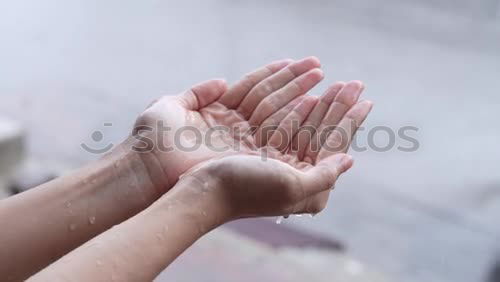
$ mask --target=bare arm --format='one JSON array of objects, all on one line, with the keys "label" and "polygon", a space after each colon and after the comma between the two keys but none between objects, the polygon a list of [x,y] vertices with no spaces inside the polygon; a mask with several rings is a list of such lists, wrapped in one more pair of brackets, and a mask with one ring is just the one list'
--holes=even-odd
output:
[{"label": "bare arm", "polygon": [[215,204],[216,200],[210,195],[200,197],[200,184],[195,181],[182,181],[158,201],[136,216],[96,237],[32,277],[29,281],[151,281],[180,254],[201,236],[221,223],[223,218],[214,215],[221,212]]},{"label": "bare arm", "polygon": [[187,248],[208,231],[231,219],[250,216],[270,216],[309,212],[307,208],[302,202],[316,193],[329,189],[339,175],[353,165],[350,157],[339,155],[323,162],[315,167],[303,172],[283,162],[272,160],[263,161],[258,156],[239,156],[225,158],[205,165],[199,170],[184,177],[175,187],[147,209],[134,217],[93,239],[35,275],[28,281],[151,281],[166,267]]},{"label": "bare arm", "polygon": [[[6,277],[10,281],[18,281],[28,277],[101,232],[144,209],[173,185],[181,174],[201,161],[222,156],[223,152],[212,150],[208,144],[204,144],[196,151],[177,150],[173,133],[187,126],[204,133],[212,126],[237,126],[250,127],[250,119],[270,115],[269,107],[256,106],[269,104],[269,101],[259,102],[269,96],[276,97],[280,103],[299,103],[295,96],[301,96],[322,79],[318,61],[314,56],[297,61],[285,60],[277,61],[253,71],[228,89],[224,81],[212,80],[194,86],[178,95],[164,97],[149,106],[136,122],[135,129],[142,128],[143,132],[133,132],[138,139],[131,138],[106,157],[73,173],[24,193],[0,202],[0,225],[2,232],[0,239],[0,277]],[[147,153],[132,153],[128,148],[138,141],[137,148],[145,149]],[[150,142],[139,142],[139,135]],[[217,144],[226,139],[222,139],[212,142]],[[291,110],[285,107],[283,114]],[[167,125],[171,130],[163,131]],[[280,118],[273,117],[278,123]],[[209,125],[206,120],[213,121]]]},{"label": "bare arm", "polygon": [[[0,240],[0,276],[10,281],[17,281],[25,279],[101,232],[123,221],[147,207],[161,195],[161,190],[166,188],[155,185],[150,179],[161,180],[162,173],[145,166],[144,158],[150,158],[150,155],[131,152],[125,143],[103,158],[66,176],[61,177],[34,189],[1,201],[0,206],[0,225],[2,229]],[[155,174],[156,178],[151,178],[149,174]]]},{"label": "bare arm", "polygon": [[[242,217],[271,216],[320,212],[325,206],[324,202],[317,200],[318,196],[330,190],[338,177],[353,165],[352,157],[340,152],[332,152],[329,146],[323,145],[318,156],[311,163],[301,160],[293,159],[286,155],[275,155],[273,159],[263,159],[258,156],[234,155],[206,162],[189,170],[176,186],[147,209],[136,216],[95,238],[32,277],[30,281],[69,281],[73,280],[90,281],[151,281],[178,256],[199,238],[209,231],[225,222]],[[362,102],[357,104],[346,118],[354,118],[358,127],[371,109],[371,103]],[[325,143],[330,142],[337,144],[339,135],[331,134]]]}]

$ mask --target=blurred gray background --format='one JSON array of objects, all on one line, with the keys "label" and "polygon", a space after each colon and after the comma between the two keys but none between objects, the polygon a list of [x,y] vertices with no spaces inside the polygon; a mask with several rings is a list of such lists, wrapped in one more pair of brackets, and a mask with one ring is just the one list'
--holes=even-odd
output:
[{"label": "blurred gray background", "polygon": [[[375,102],[375,107],[358,139],[360,144],[366,144],[369,128],[387,126],[397,131],[401,126],[415,126],[419,129],[409,134],[420,142],[416,152],[401,152],[396,146],[408,147],[408,142],[397,137],[395,147],[385,152],[370,150],[353,153],[356,160],[355,168],[341,179],[326,211],[314,218],[294,218],[283,223],[331,236],[346,243],[349,253],[402,281],[482,281],[495,256],[500,253],[500,147],[500,0],[276,1],[244,1],[230,0],[208,1],[117,1],[77,0],[69,1],[1,0],[0,8],[0,114],[22,122],[28,133],[29,158],[42,163],[59,162],[75,167],[98,157],[80,149],[82,141],[93,145],[90,135],[97,129],[104,133],[102,144],[117,143],[127,135],[135,118],[149,102],[160,95],[176,93],[199,81],[222,76],[233,82],[245,73],[272,60],[316,55],[321,59],[326,78],[313,92],[318,96],[332,81],[359,79],[366,83],[365,97]],[[387,145],[388,135],[378,131],[374,142],[381,147]],[[112,127],[103,127],[106,122],[114,123]]]}]

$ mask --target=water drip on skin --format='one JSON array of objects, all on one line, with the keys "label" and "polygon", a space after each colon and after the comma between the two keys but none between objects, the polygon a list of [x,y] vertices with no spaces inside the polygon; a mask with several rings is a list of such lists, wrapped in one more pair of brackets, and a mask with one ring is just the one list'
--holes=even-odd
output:
[{"label": "water drip on skin", "polygon": [[66,208],[70,208],[71,206],[71,202],[67,202],[66,204]]},{"label": "water drip on skin", "polygon": [[96,218],[95,216],[92,216],[88,218],[89,224],[91,224],[91,225],[95,224]]},{"label": "water drip on skin", "polygon": [[75,231],[77,227],[78,226],[74,223],[71,223],[69,226],[69,230],[71,231]]},{"label": "water drip on skin", "polygon": [[[277,224],[281,224],[285,218],[286,219],[289,218],[290,215],[284,215],[286,216],[281,216],[277,217],[276,221],[274,222]],[[309,217],[312,218],[317,214],[308,214]],[[301,217],[304,215],[302,214],[295,214],[296,217]]]},{"label": "water drip on skin", "polygon": [[157,233],[156,236],[159,242],[160,241],[164,238],[163,237],[161,233]]}]

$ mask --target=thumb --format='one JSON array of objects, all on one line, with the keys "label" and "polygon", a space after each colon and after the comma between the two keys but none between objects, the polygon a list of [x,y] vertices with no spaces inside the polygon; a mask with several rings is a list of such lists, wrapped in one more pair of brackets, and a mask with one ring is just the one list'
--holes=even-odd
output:
[{"label": "thumb", "polygon": [[186,103],[186,107],[191,110],[198,110],[212,103],[218,99],[227,89],[227,84],[225,80],[221,79],[213,79],[195,85],[181,95],[181,99]]},{"label": "thumb", "polygon": [[308,181],[307,180],[306,190],[308,195],[314,194],[330,189],[334,184],[340,175],[345,172],[352,167],[353,163],[353,158],[349,155],[341,153],[327,157],[319,162],[311,169],[306,173]]}]

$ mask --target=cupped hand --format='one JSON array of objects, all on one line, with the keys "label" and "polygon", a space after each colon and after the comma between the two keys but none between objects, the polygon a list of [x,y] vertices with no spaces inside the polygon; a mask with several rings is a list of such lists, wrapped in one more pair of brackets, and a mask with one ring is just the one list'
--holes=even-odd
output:
[{"label": "cupped hand", "polygon": [[[225,210],[228,220],[243,217],[284,215],[306,213],[318,213],[325,208],[329,193],[340,175],[351,167],[353,163],[352,157],[346,154],[356,132],[368,115],[372,107],[371,101],[357,101],[364,87],[359,81],[352,81],[347,83],[339,82],[332,85],[304,115],[304,108],[298,105],[275,125],[268,128],[266,134],[262,133],[263,125],[254,133],[263,135],[259,150],[252,151],[254,156],[236,155],[215,160],[199,165],[186,173],[200,183],[211,183],[208,190],[221,200],[218,206]],[[262,150],[267,153],[262,156]]]},{"label": "cupped hand", "polygon": [[185,178],[190,180],[194,179],[200,185],[193,185],[210,194],[213,204],[216,213],[222,216],[224,222],[245,217],[272,216],[319,212],[320,211],[308,204],[309,200],[319,193],[329,190],[333,185],[338,177],[352,166],[353,160],[348,154],[337,154],[326,158],[314,165],[306,162],[288,162],[283,159],[269,159],[263,160],[260,156],[238,155],[230,156],[208,162],[189,172]]},{"label": "cupped hand", "polygon": [[318,59],[313,56],[298,61],[284,60],[275,62],[248,74],[241,80],[228,89],[224,80],[211,80],[194,86],[187,91],[176,96],[165,96],[151,104],[137,119],[132,136],[139,140],[134,145],[134,149],[149,153],[144,155],[148,167],[157,167],[154,180],[167,189],[172,186],[185,171],[197,164],[206,160],[236,154],[251,154],[261,150],[262,144],[255,136],[256,129],[265,121],[271,118],[278,123],[297,107],[305,118],[315,104],[315,98],[304,98],[304,94],[322,80],[323,76]]}]

